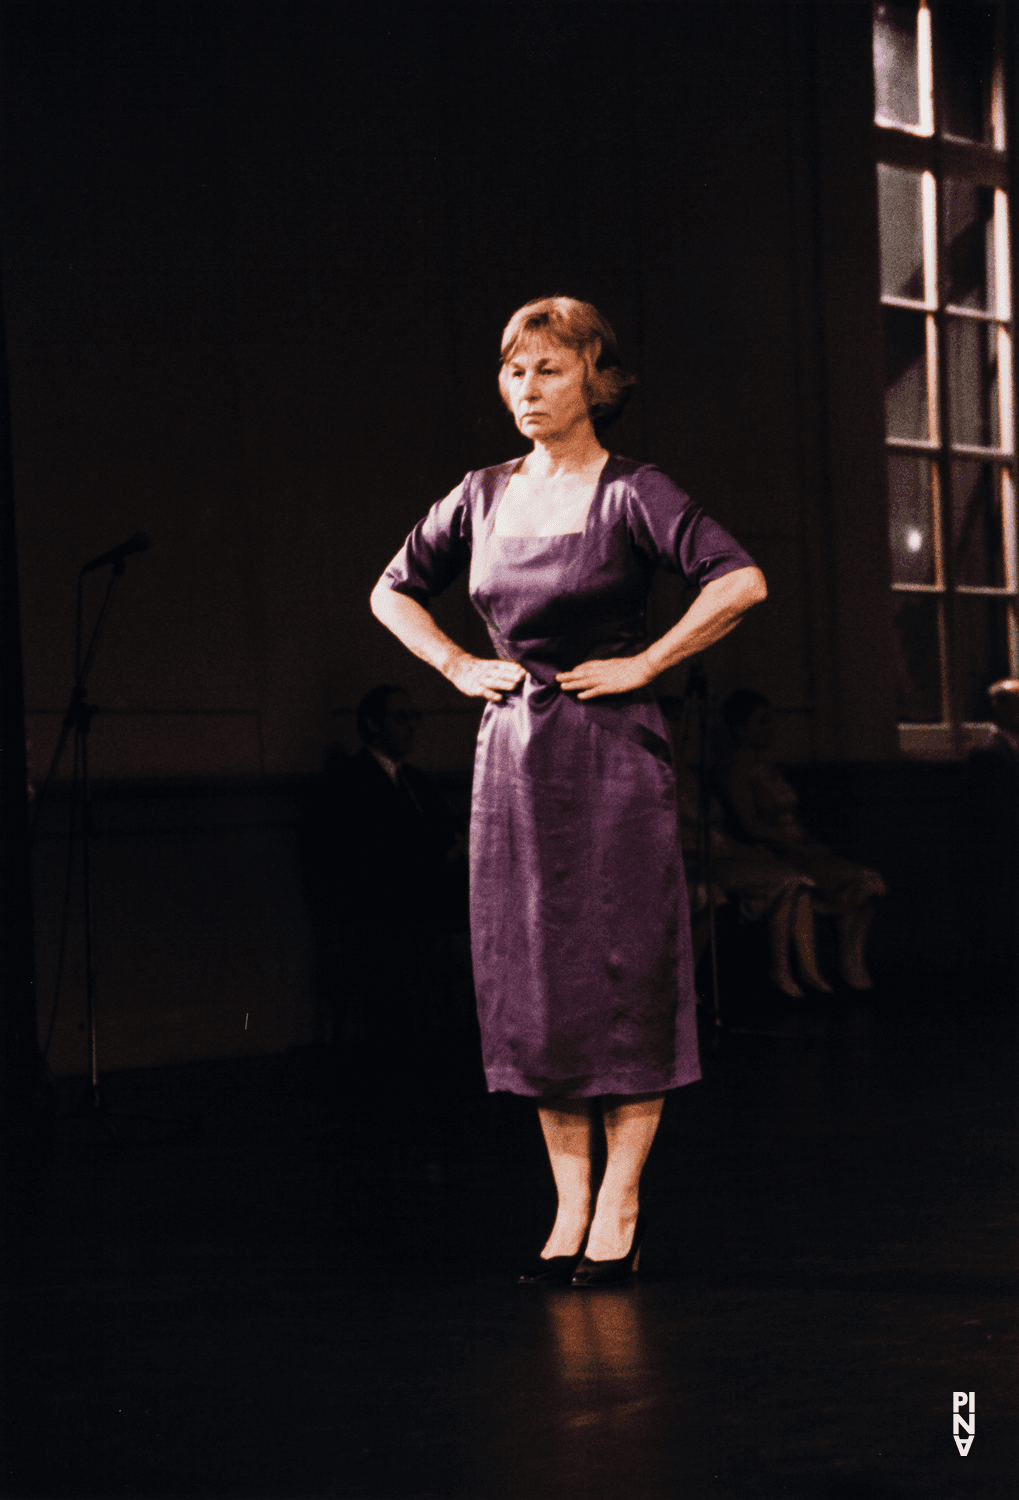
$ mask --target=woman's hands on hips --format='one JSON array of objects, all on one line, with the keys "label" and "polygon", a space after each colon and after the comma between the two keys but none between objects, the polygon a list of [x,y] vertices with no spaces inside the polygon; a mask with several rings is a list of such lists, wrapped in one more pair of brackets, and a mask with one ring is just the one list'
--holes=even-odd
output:
[{"label": "woman's hands on hips", "polygon": [[501,702],[505,692],[512,692],[526,676],[525,669],[518,664],[497,659],[478,658],[467,653],[461,653],[450,666],[445,674],[457,689],[467,696],[483,697],[492,702]]},{"label": "woman's hands on hips", "polygon": [[564,691],[577,694],[579,702],[600,696],[626,693],[647,685],[654,677],[642,653],[636,656],[583,662],[571,671],[556,674],[556,680]]}]

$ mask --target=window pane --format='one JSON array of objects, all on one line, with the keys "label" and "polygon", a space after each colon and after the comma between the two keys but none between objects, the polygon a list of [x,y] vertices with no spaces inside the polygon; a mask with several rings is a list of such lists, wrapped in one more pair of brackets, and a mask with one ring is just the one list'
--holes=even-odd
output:
[{"label": "window pane", "polygon": [[969,460],[956,460],[952,466],[952,528],[955,577],[958,584],[977,586],[1004,586],[1006,582],[1003,521],[1000,473],[992,464]]},{"label": "window pane", "polygon": [[947,347],[949,378],[949,403],[951,418],[951,439],[953,443],[997,447],[1000,441],[997,363],[997,330],[995,326],[961,319],[949,319],[947,327]]},{"label": "window pane", "polygon": [[948,245],[948,302],[957,306],[995,312],[995,277],[994,189],[947,179],[943,184],[945,217]]},{"label": "window pane", "polygon": [[989,718],[986,689],[993,681],[1009,675],[1007,604],[1005,600],[977,596],[957,595],[955,601],[957,648],[959,655],[962,700],[959,708],[964,720],[981,721]]},{"label": "window pane", "polygon": [[883,122],[904,125],[919,125],[919,105],[917,29],[917,4],[876,4],[874,8],[873,45],[875,88],[875,118]]},{"label": "window pane", "polygon": [[931,502],[931,466],[929,460],[907,455],[891,455],[888,460],[889,500],[890,508],[889,529],[894,583],[932,584],[936,581],[935,566],[934,527]]},{"label": "window pane", "polygon": [[884,307],[886,433],[890,436],[927,440],[930,435],[929,422],[926,337],[926,320],[924,314],[893,307]]},{"label": "window pane", "polygon": [[941,133],[993,145],[990,107],[994,57],[995,14],[993,6],[977,4],[966,0],[946,0],[938,9],[939,25],[935,43],[935,70],[940,78],[942,89]]},{"label": "window pane", "polygon": [[882,293],[923,302],[925,298],[921,185],[921,174],[881,164],[877,167],[878,181]]},{"label": "window pane", "polygon": [[893,594],[895,635],[896,702],[899,721],[909,723],[941,722],[940,659],[937,612],[940,603],[934,595],[910,594]]}]

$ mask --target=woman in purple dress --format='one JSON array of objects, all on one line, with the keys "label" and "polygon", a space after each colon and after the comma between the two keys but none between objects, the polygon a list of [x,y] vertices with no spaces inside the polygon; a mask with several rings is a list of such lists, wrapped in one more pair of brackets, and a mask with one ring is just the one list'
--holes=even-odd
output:
[{"label": "woman in purple dress", "polygon": [[[475,757],[470,840],[472,950],[487,1086],[535,1097],[559,1197],[552,1235],[523,1281],[598,1286],[622,1282],[635,1270],[643,1229],[638,1199],[641,1172],[660,1118],[664,1093],[700,1077],[687,902],[676,834],[676,794],[667,727],[649,686],[660,673],[724,637],[766,592],[763,576],[740,546],[657,468],[608,454],[599,435],[623,407],[635,381],[621,367],[611,327],[592,305],[560,296],[529,303],[514,315],[503,334],[499,387],[518,428],[534,447],[524,458],[470,474],[417,525],[371,594],[374,613],[404,644],[467,695],[487,699]],[[427,603],[468,567],[470,595],[489,631],[498,659],[480,659],[459,648],[432,620]],[[701,590],[682,620],[656,642],[646,639],[646,606],[652,574],[662,565]],[[595,1198],[591,1166],[596,1123],[604,1130],[608,1160]]]}]

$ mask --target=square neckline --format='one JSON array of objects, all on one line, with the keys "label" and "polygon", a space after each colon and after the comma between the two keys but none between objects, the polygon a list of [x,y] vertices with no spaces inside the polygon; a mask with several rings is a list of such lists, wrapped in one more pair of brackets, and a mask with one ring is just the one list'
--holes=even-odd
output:
[{"label": "square neckline", "polygon": [[604,484],[606,472],[616,455],[609,452],[599,472],[584,519],[584,525],[580,530],[534,536],[523,534],[502,534],[497,532],[496,527],[497,516],[510,480],[529,455],[526,454],[514,461],[494,502],[489,535],[501,541],[513,541],[546,542],[574,537],[582,537],[586,535],[592,515]]}]

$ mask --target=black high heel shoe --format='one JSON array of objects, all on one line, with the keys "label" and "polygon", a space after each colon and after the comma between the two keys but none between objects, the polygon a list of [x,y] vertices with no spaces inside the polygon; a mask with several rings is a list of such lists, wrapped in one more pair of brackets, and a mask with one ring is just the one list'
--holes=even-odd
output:
[{"label": "black high heel shoe", "polygon": [[572,1255],[540,1258],[522,1272],[518,1278],[518,1284],[542,1286],[569,1286],[572,1278],[582,1258],[583,1249]]},{"label": "black high heel shoe", "polygon": [[638,1266],[641,1245],[646,1229],[646,1220],[643,1213],[639,1211],[630,1248],[626,1255],[614,1260],[591,1260],[585,1255],[579,1262],[570,1284],[574,1288],[594,1289],[624,1285],[631,1281]]}]

